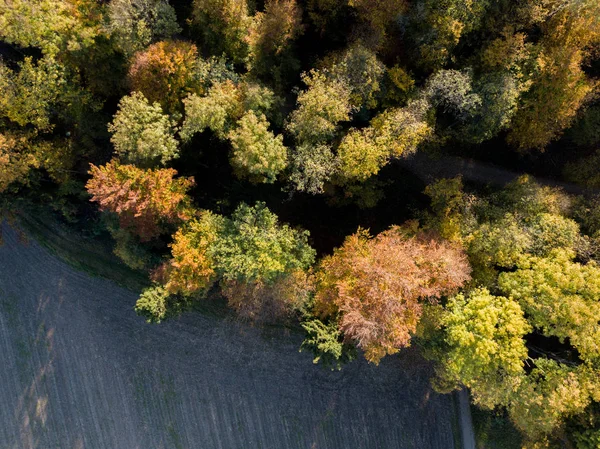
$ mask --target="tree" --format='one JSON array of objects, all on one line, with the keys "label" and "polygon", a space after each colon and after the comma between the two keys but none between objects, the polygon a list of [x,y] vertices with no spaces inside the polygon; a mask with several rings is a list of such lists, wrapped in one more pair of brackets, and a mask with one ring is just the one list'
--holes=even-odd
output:
[{"label": "tree", "polygon": [[375,46],[379,46],[384,43],[386,32],[390,25],[396,21],[406,9],[407,3],[402,0],[348,0],[348,5],[355,9],[361,22],[368,24],[369,30],[369,38],[373,41]]},{"label": "tree", "polygon": [[430,108],[429,103],[423,100],[410,101],[404,108],[389,108],[377,116],[372,120],[371,124],[377,136],[378,144],[388,147],[391,156],[396,158],[414,153],[419,145],[425,141],[432,133],[432,129],[427,120],[427,114]]},{"label": "tree", "polygon": [[241,318],[257,322],[274,322],[291,316],[294,312],[298,312],[306,302],[311,288],[307,274],[302,270],[297,270],[277,277],[273,282],[257,281],[253,282],[235,281],[225,281],[222,286],[223,295],[228,299],[228,305],[234,309]]},{"label": "tree", "polygon": [[0,5],[0,38],[5,41],[23,47],[36,47],[41,49],[45,55],[53,57],[64,51],[77,51],[88,47],[94,44],[95,40],[101,33],[101,11],[98,3],[91,0],[1,0]]},{"label": "tree", "polygon": [[338,169],[338,163],[329,146],[319,144],[315,145],[307,144],[303,144],[291,150],[289,155],[290,167],[289,181],[295,190],[315,195],[324,192],[324,185],[331,177],[335,175]]},{"label": "tree", "polygon": [[377,106],[384,76],[386,71],[385,66],[377,57],[375,53],[359,43],[351,46],[342,52],[336,53],[325,58],[321,65],[327,70],[322,72],[331,80],[346,86],[350,89],[350,102],[353,108],[357,110],[363,108],[373,109]]},{"label": "tree", "polygon": [[534,79],[532,88],[524,95],[522,103],[513,120],[510,133],[507,137],[509,143],[521,150],[535,149],[542,150],[552,141],[559,137],[563,130],[570,125],[578,111],[592,90],[593,86],[581,68],[583,55],[579,51],[574,52],[567,48],[550,48],[547,53],[542,53],[538,58],[541,62],[541,67],[538,74]]},{"label": "tree", "polygon": [[481,105],[482,100],[478,94],[473,92],[472,79],[472,74],[467,71],[463,72],[456,70],[440,70],[433,75],[428,79],[425,91],[426,96],[429,102],[435,107],[441,108],[444,112],[450,114],[459,120],[466,121],[470,119],[474,116]]},{"label": "tree", "polygon": [[276,136],[268,129],[269,123],[264,115],[258,115],[249,110],[239,121],[236,128],[229,133],[228,137],[232,144],[231,163],[238,176],[248,178],[251,182],[260,183],[274,183],[277,176],[287,165],[287,150],[283,143],[283,135]]},{"label": "tree", "polygon": [[254,16],[246,39],[249,46],[249,52],[248,65],[251,71],[261,76],[271,74],[279,84],[286,81],[290,72],[297,70],[299,63],[295,59],[291,51],[291,45],[304,30],[302,23],[302,10],[295,0],[270,0],[265,3],[265,12],[259,12]]},{"label": "tree", "polygon": [[192,21],[201,35],[208,51],[216,55],[224,53],[237,63],[244,62],[247,56],[248,50],[246,39],[251,22],[247,0],[193,0]]},{"label": "tree", "polygon": [[511,298],[491,295],[487,289],[477,289],[470,292],[468,296],[460,294],[450,299],[442,319],[446,344],[448,349],[444,356],[444,374],[450,382],[459,382],[471,390],[475,403],[490,407],[507,403],[511,394],[518,388],[523,379],[525,362],[528,355],[524,338],[532,329],[518,303]]},{"label": "tree", "polygon": [[191,220],[175,233],[171,247],[172,256],[168,263],[163,268],[164,272],[162,276],[166,288],[170,293],[187,296],[194,295],[205,295],[216,279],[216,263],[212,254],[212,249],[225,225],[225,218],[207,211],[203,211],[198,219]]},{"label": "tree", "polygon": [[129,72],[129,81],[133,90],[141,92],[151,103],[160,103],[163,109],[171,114],[181,109],[181,100],[188,94],[199,90],[201,81],[196,75],[197,50],[195,45],[184,41],[163,41],[152,45],[145,50],[135,54]]},{"label": "tree", "polygon": [[580,358],[585,361],[600,360],[600,330],[596,328],[600,309],[600,269],[593,261],[585,265],[573,262],[574,252],[555,248],[547,257],[531,257],[519,264],[519,269],[513,272],[500,273],[498,283],[500,288],[521,304],[531,324],[542,331],[544,335],[557,337],[563,341],[568,338],[570,343],[577,349]]},{"label": "tree", "polygon": [[40,131],[47,132],[52,130],[54,126],[54,119],[59,118],[68,119],[77,119],[73,113],[76,107],[90,103],[90,97],[77,87],[70,84],[73,80],[68,78],[66,69],[53,58],[48,56],[38,60],[35,64],[31,57],[27,57],[20,63],[18,72],[13,71],[0,61],[0,114],[21,127],[31,125]]},{"label": "tree", "polygon": [[168,0],[111,0],[108,9],[109,21],[108,30],[114,37],[120,50],[128,57],[141,50],[153,42],[170,37],[182,31],[177,22],[175,11],[169,4]]},{"label": "tree", "polygon": [[135,310],[138,314],[144,316],[148,323],[159,323],[172,316],[176,315],[183,310],[186,305],[186,301],[175,296],[171,295],[167,289],[159,285],[154,285],[143,291],[136,303]]},{"label": "tree", "polygon": [[243,106],[242,93],[236,84],[231,81],[223,81],[225,82],[216,83],[209,89],[208,94],[204,98],[193,93],[183,100],[185,107],[185,117],[180,134],[183,140],[188,140],[196,133],[204,131],[207,128],[211,129],[217,136],[223,138],[227,135],[237,119],[243,114]]},{"label": "tree", "polygon": [[384,145],[379,143],[377,134],[373,128],[367,127],[368,128],[357,129],[353,128],[344,136],[337,150],[337,154],[339,162],[339,173],[346,179],[356,181],[364,181],[373,175],[377,174],[382,167],[387,164],[390,156],[390,150]]},{"label": "tree", "polygon": [[8,134],[0,134],[0,193],[4,192],[13,183],[17,182],[27,184],[27,175],[31,169],[39,167],[39,161],[29,150],[29,145],[25,136],[21,136]]},{"label": "tree", "polygon": [[410,35],[417,54],[417,64],[428,70],[440,69],[448,60],[463,35],[478,28],[489,4],[488,0],[480,1],[444,0],[426,0],[417,8],[411,8]]},{"label": "tree", "polygon": [[190,218],[190,199],[185,193],[194,183],[193,178],[173,178],[178,173],[172,169],[141,169],[131,165],[121,165],[117,160],[113,160],[104,166],[98,167],[92,164],[89,172],[91,178],[86,185],[87,190],[92,196],[91,201],[98,202],[102,210],[116,213],[119,217],[122,227],[130,229],[136,233],[142,241],[147,241],[158,236],[166,230],[166,226],[175,224]]},{"label": "tree", "polygon": [[301,308],[312,288],[311,281],[306,272],[314,260],[315,252],[308,244],[308,232],[295,230],[286,225],[280,225],[276,216],[266,208],[265,203],[258,203],[252,207],[242,203],[229,219],[206,211],[202,212],[199,218],[189,221],[175,235],[171,246],[172,258],[158,270],[155,278],[163,284],[168,292],[185,296],[204,296],[215,281],[220,281],[222,292],[231,306],[243,318],[255,321],[273,321],[289,315]]},{"label": "tree", "polygon": [[464,253],[448,243],[422,233],[413,234],[407,229],[393,227],[372,239],[368,232],[361,230],[346,239],[343,245],[321,261],[317,275],[317,288],[315,300],[315,311],[318,318],[338,314],[340,327],[346,339],[364,351],[366,359],[376,364],[385,354],[392,354],[409,344],[422,312],[422,301],[434,301],[443,295],[454,292],[469,279],[470,268]]},{"label": "tree", "polygon": [[582,69],[582,64],[593,45],[600,37],[600,6],[597,2],[585,0],[574,2],[548,2],[542,6],[534,2],[526,2],[523,6],[523,13],[529,21],[534,23],[541,32],[536,57],[536,68],[531,77],[531,88],[523,98],[523,103],[513,120],[513,125],[507,141],[521,150],[542,149],[549,143],[559,137],[563,130],[571,123],[593,89],[594,85]]},{"label": "tree", "polygon": [[313,71],[303,74],[302,79],[308,88],[299,94],[297,100],[298,108],[291,113],[287,125],[287,130],[301,143],[321,143],[333,138],[338,128],[339,122],[348,120],[353,109],[350,102],[350,88],[342,82],[328,79],[325,72]]},{"label": "tree", "polygon": [[376,174],[393,157],[399,157],[407,155],[416,151],[418,145],[424,141],[431,133],[431,128],[425,120],[425,115],[428,108],[427,102],[421,101],[415,101],[403,108],[390,108],[380,114],[373,119],[370,127],[359,129],[351,129],[343,138],[338,148],[339,172],[343,178],[353,181],[363,181]]},{"label": "tree", "polygon": [[342,365],[349,362],[355,358],[355,350],[351,345],[344,343],[342,334],[339,328],[339,324],[334,320],[328,323],[325,323],[317,318],[312,316],[301,323],[306,335],[301,346],[301,350],[308,350],[313,353],[313,364],[321,363],[326,367],[333,369],[341,369]]},{"label": "tree", "polygon": [[174,136],[174,123],[163,113],[159,103],[150,104],[143,94],[135,92],[130,95],[122,98],[119,104],[119,108],[108,128],[109,132],[113,133],[111,140],[115,148],[115,152],[122,160],[145,167],[152,166],[158,163],[163,164],[174,158],[178,157],[178,144]]},{"label": "tree", "polygon": [[277,216],[270,211],[264,203],[258,202],[253,206],[249,206],[243,203],[237,208],[225,225],[221,238],[216,241],[213,252],[217,265],[217,270],[225,281],[261,282],[272,283],[281,276],[299,270],[306,270],[314,262],[315,252],[308,244],[309,232],[295,230],[286,225],[279,224]]}]

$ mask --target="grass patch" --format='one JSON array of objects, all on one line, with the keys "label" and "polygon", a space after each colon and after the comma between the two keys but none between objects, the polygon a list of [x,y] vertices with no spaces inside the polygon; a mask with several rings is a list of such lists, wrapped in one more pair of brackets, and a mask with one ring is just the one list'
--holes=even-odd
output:
[{"label": "grass patch", "polygon": [[519,432],[513,425],[508,418],[505,413],[485,410],[480,409],[476,407],[472,407],[472,416],[477,448],[480,449],[520,449],[522,444],[522,438]]},{"label": "grass patch", "polygon": [[112,249],[113,241],[109,238],[91,238],[83,236],[59,221],[53,214],[37,207],[19,211],[18,222],[23,229],[40,244],[48,249],[60,259],[77,269],[93,276],[97,276],[109,279],[121,286],[138,292],[150,284],[146,274],[138,271],[134,271],[125,265],[113,254]]}]

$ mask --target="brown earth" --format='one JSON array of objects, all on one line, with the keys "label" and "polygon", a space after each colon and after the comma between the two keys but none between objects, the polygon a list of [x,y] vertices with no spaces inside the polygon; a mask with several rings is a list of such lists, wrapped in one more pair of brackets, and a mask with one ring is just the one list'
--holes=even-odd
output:
[{"label": "brown earth", "polygon": [[430,368],[411,350],[398,357],[389,357],[377,368],[361,361],[352,363],[339,372],[330,372],[313,365],[309,354],[298,352],[301,336],[279,328],[266,332],[229,319],[215,318],[193,313],[160,325],[148,325],[132,311],[136,294],[101,278],[78,272],[35,243],[22,244],[13,230],[4,225],[4,244],[0,251],[0,449],[168,449],[290,449],[454,449],[453,424],[455,413],[452,397],[433,394],[426,379]]}]

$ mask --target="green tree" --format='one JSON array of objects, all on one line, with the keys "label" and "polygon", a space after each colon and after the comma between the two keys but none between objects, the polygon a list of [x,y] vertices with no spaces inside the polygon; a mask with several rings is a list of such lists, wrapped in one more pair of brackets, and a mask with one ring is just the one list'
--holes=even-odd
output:
[{"label": "green tree", "polygon": [[248,178],[251,182],[260,183],[274,183],[277,176],[287,165],[287,150],[283,143],[283,135],[276,136],[268,129],[269,123],[264,115],[258,115],[249,110],[238,122],[237,127],[230,132],[228,137],[232,144],[231,163],[238,176]]},{"label": "green tree", "polygon": [[480,96],[474,92],[473,87],[472,73],[468,71],[461,71],[453,70],[441,70],[437,72],[428,79],[425,89],[425,94],[429,102],[435,107],[439,108],[444,112],[450,114],[459,120],[466,121],[472,118],[480,107],[482,101]]},{"label": "green tree", "polygon": [[350,89],[350,102],[353,108],[360,109],[363,107],[371,109],[377,107],[381,89],[386,70],[385,66],[377,57],[375,53],[359,43],[351,46],[342,52],[336,53],[327,57],[322,61],[322,65],[326,70],[322,72],[327,75],[329,79],[346,86]]},{"label": "green tree", "polygon": [[265,4],[265,11],[256,13],[252,20],[248,35],[246,39],[249,46],[248,66],[251,72],[263,77],[270,75],[280,85],[285,82],[299,67],[299,63],[293,55],[292,44],[304,30],[302,23],[302,10],[295,0],[268,0]]},{"label": "green tree", "polygon": [[119,108],[108,128],[112,134],[111,141],[114,146],[116,154],[124,161],[146,167],[165,163],[174,158],[178,157],[178,143],[174,136],[174,123],[164,114],[159,103],[150,104],[141,92],[134,92],[130,95],[122,98],[119,104]]},{"label": "green tree", "polygon": [[79,119],[77,112],[79,108],[91,103],[91,98],[77,86],[76,79],[68,76],[66,68],[57,62],[54,58],[48,56],[38,60],[35,64],[31,57],[27,57],[20,63],[18,71],[13,71],[0,61],[0,114],[16,124],[23,127],[31,125],[40,131],[47,132],[52,130],[57,119],[61,119],[68,123]]},{"label": "green tree", "polygon": [[324,184],[337,172],[339,165],[329,146],[320,144],[315,145],[307,144],[302,144],[291,150],[289,157],[290,165],[289,182],[295,190],[312,194],[319,194],[324,192]]},{"label": "green tree", "polygon": [[109,19],[108,30],[114,37],[119,48],[128,58],[138,51],[142,50],[150,44],[159,40],[168,38],[182,31],[177,22],[175,11],[169,4],[168,0],[111,0],[108,7],[108,13]]},{"label": "green tree", "polygon": [[222,138],[226,137],[230,130],[234,125],[236,120],[243,114],[243,109],[242,94],[238,86],[231,81],[225,81],[220,83],[216,83],[209,89],[208,94],[204,97],[192,94],[183,100],[185,107],[185,117],[180,134],[183,140],[188,140],[195,134],[203,131],[207,128],[211,129],[216,135]]},{"label": "green tree", "polygon": [[328,79],[325,72],[313,71],[303,74],[302,79],[307,86],[307,90],[302,91],[298,96],[297,101],[298,106],[290,115],[287,125],[287,130],[301,143],[321,143],[333,138],[338,128],[339,122],[348,120],[353,109],[350,102],[351,91],[347,85],[342,82]]},{"label": "green tree", "polygon": [[342,177],[351,181],[364,181],[370,177],[377,174],[382,167],[387,164],[390,158],[405,156],[416,151],[418,145],[428,138],[431,133],[431,128],[425,120],[425,115],[428,108],[428,103],[424,101],[415,101],[403,108],[390,108],[380,114],[373,119],[370,127],[359,129],[351,129],[343,138],[337,150],[340,168],[339,172]]},{"label": "green tree", "polygon": [[0,0],[0,38],[5,41],[23,47],[36,47],[41,49],[45,55],[53,57],[64,51],[78,51],[94,45],[96,39],[102,32],[101,8],[98,3],[91,0]]},{"label": "green tree", "polygon": [[424,0],[419,6],[411,9],[409,26],[410,28],[409,35],[417,53],[417,64],[427,70],[434,70],[442,68],[450,58],[454,50],[463,36],[479,27],[490,2],[486,0],[480,1],[445,0]]},{"label": "green tree", "polygon": [[513,272],[501,273],[498,282],[500,288],[521,304],[531,324],[542,331],[546,335],[557,337],[562,340],[568,338],[570,342],[577,350],[582,360],[589,361],[597,360],[600,356],[600,331],[596,325],[600,310],[600,268],[593,262],[583,265],[572,261],[575,255],[572,251],[556,249],[546,257],[531,257],[519,264],[519,269]]},{"label": "green tree", "polygon": [[30,150],[30,146],[25,136],[6,134],[0,134],[0,193],[4,192],[12,184],[17,182],[23,184],[27,184],[27,176],[30,170],[39,166],[39,160]]},{"label": "green tree", "polygon": [[221,236],[214,245],[213,253],[218,266],[217,270],[225,281],[242,281],[246,282],[259,281],[268,283],[276,280],[279,276],[299,270],[306,270],[314,262],[315,252],[308,244],[309,232],[295,230],[286,225],[279,224],[277,216],[270,211],[264,203],[258,202],[253,206],[249,206],[243,203],[238,207],[226,223]]},{"label": "green tree", "polygon": [[326,367],[333,369],[341,369],[342,365],[351,361],[356,357],[355,351],[353,347],[343,341],[343,335],[336,320],[333,320],[327,324],[315,317],[310,317],[301,323],[306,335],[301,346],[301,350],[307,350],[313,353],[313,363],[320,363]]},{"label": "green tree", "polygon": [[248,54],[248,46],[246,40],[251,23],[249,7],[247,0],[193,0],[192,21],[200,34],[208,51],[216,55],[224,53],[236,63],[244,62]]},{"label": "green tree", "polygon": [[524,338],[532,329],[525,317],[519,303],[510,298],[491,295],[487,289],[477,289],[470,292],[468,296],[461,294],[450,299],[442,319],[442,324],[444,328],[445,342],[448,346],[447,352],[443,355],[445,361],[444,374],[450,382],[458,382],[470,389],[476,403],[490,407],[506,403],[522,380],[525,362],[528,356]]}]

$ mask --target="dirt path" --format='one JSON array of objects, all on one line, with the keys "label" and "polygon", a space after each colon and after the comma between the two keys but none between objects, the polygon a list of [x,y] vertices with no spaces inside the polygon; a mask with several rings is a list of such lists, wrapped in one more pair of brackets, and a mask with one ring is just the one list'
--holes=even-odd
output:
[{"label": "dirt path", "polygon": [[[432,157],[422,152],[418,152],[408,157],[399,159],[396,161],[410,170],[426,183],[430,183],[439,178],[449,178],[461,175],[463,179],[484,184],[505,185],[526,172],[511,171],[495,165],[470,159],[451,156]],[[544,185],[559,187],[563,188],[567,193],[575,194],[596,193],[585,189],[577,184],[560,182],[544,178],[536,177],[537,181]]]},{"label": "dirt path", "polygon": [[475,449],[476,447],[474,432],[471,414],[469,395],[467,389],[462,389],[457,394],[458,396],[460,421],[462,444],[462,449]]},{"label": "dirt path", "polygon": [[390,357],[377,368],[357,361],[340,372],[329,372],[313,366],[309,355],[297,351],[300,337],[273,330],[269,336],[239,323],[192,314],[157,326],[148,325],[132,311],[136,295],[111,283],[73,270],[33,242],[23,247],[12,230],[4,228],[5,243],[0,251],[0,449],[287,449],[451,449],[455,446],[452,432],[453,408],[451,396],[438,396],[431,391],[425,373],[429,368],[409,350],[401,357]]}]

